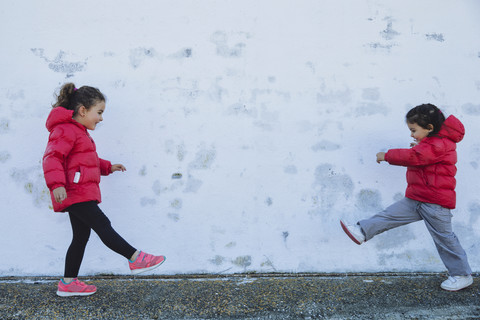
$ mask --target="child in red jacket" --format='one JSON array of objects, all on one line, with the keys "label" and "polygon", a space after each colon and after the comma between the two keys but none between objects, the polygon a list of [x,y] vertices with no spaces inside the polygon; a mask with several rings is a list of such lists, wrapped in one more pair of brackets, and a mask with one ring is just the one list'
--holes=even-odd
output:
[{"label": "child in red jacket", "polygon": [[385,161],[393,165],[407,166],[407,186],[405,198],[390,206],[383,211],[368,219],[362,220],[353,225],[340,221],[342,228],[355,243],[360,244],[387,230],[423,219],[435,243],[438,252],[449,273],[449,277],[440,285],[444,290],[457,291],[469,286],[473,283],[470,267],[465,253],[452,229],[450,209],[454,209],[456,204],[455,188],[456,184],[455,175],[457,170],[455,165],[457,161],[456,144],[462,140],[465,132],[463,125],[456,117],[450,116],[446,119],[440,110],[432,104],[424,104],[411,109],[406,116],[406,121],[414,141],[409,149],[390,149],[387,153],[381,152],[377,153],[377,163]]},{"label": "child in red jacket", "polygon": [[103,120],[103,113],[105,109],[105,97],[98,89],[87,86],[76,89],[74,83],[67,83],[61,88],[58,99],[48,117],[46,126],[50,134],[43,160],[43,167],[46,183],[51,192],[53,208],[55,212],[68,212],[73,232],[73,238],[66,255],[64,278],[59,281],[57,295],[62,296],[81,296],[96,293],[96,287],[92,285],[87,285],[77,279],[85,248],[92,229],[97,233],[104,244],[112,250],[128,259],[132,273],[137,274],[157,267],[165,261],[165,256],[154,256],[137,250],[128,243],[113,229],[109,220],[97,205],[102,201],[99,186],[101,175],[108,175],[116,171],[123,171],[127,169],[121,164],[113,164],[98,157],[95,144],[87,130],[94,130],[97,124]]}]

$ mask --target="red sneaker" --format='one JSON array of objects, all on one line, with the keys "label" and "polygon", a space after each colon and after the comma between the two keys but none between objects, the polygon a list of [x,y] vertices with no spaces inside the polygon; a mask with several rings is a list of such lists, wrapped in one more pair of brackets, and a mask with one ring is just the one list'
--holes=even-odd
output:
[{"label": "red sneaker", "polygon": [[156,256],[149,254],[140,251],[140,253],[135,260],[136,261],[130,261],[129,259],[129,266],[132,273],[133,274],[137,274],[151,270],[159,266],[166,260],[166,256]]},{"label": "red sneaker", "polygon": [[88,285],[83,282],[79,281],[76,277],[73,281],[67,284],[63,281],[63,279],[59,281],[58,286],[57,295],[60,296],[64,297],[73,296],[85,296],[90,295],[95,293],[97,289],[94,285]]}]

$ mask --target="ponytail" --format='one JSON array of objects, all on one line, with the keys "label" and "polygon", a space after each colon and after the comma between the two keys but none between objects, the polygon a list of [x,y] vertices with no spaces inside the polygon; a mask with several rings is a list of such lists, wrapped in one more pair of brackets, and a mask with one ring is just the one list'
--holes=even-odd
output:
[{"label": "ponytail", "polygon": [[61,106],[67,109],[73,110],[70,107],[70,101],[72,96],[75,91],[75,85],[72,83],[67,83],[65,84],[64,84],[59,93],[57,97],[57,101],[54,105],[53,103],[53,108]]},{"label": "ponytail", "polygon": [[105,96],[101,93],[99,89],[93,87],[87,86],[83,86],[77,89],[73,83],[67,83],[62,86],[58,95],[57,100],[52,106],[54,108],[58,107],[62,107],[74,111],[74,117],[78,111],[78,108],[83,105],[87,110],[97,103],[106,100]]}]

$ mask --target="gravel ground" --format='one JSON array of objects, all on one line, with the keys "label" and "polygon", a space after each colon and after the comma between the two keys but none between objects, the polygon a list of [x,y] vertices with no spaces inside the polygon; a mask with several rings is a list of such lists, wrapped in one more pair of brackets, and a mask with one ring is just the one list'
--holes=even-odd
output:
[{"label": "gravel ground", "polygon": [[280,274],[252,275],[243,275],[209,276],[131,277],[98,276],[80,280],[97,285],[97,293],[87,297],[74,297],[64,298],[56,296],[56,284],[58,280],[53,278],[0,278],[0,319],[480,319],[480,285],[476,279],[471,287],[458,292],[447,292],[438,287],[445,278],[444,274],[370,274],[348,275],[284,275]]}]

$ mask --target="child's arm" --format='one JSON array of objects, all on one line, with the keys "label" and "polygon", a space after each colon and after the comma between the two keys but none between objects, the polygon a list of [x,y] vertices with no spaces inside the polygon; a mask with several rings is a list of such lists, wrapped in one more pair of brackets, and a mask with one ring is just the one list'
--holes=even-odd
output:
[{"label": "child's arm", "polygon": [[379,152],[379,154],[378,152],[376,156],[377,158],[377,163],[379,163],[383,161],[385,161],[385,152]]},{"label": "child's arm", "polygon": [[66,189],[63,187],[59,187],[55,189],[54,188],[53,193],[54,197],[56,202],[58,203],[62,203],[67,197]]},{"label": "child's arm", "polygon": [[112,173],[112,166],[111,162],[103,159],[99,158],[100,162],[100,169],[101,175],[107,176],[108,175]]},{"label": "child's arm", "polygon": [[122,172],[126,171],[126,167],[121,164],[113,164],[112,166],[111,162],[100,158],[100,168],[101,174],[105,176],[117,171],[122,171]]},{"label": "child's arm", "polygon": [[422,166],[432,164],[438,162],[444,152],[443,148],[440,146],[438,146],[422,141],[423,142],[409,149],[390,149],[384,156],[384,160],[393,165],[408,166]]},{"label": "child's arm", "polygon": [[75,141],[75,134],[67,128],[57,127],[51,132],[43,158],[42,165],[47,186],[52,191],[58,188],[62,187],[64,188],[66,184],[66,175],[64,167],[65,160],[73,148]]},{"label": "child's arm", "polygon": [[122,171],[122,172],[126,171],[126,168],[121,164],[115,164],[111,166],[111,171],[112,173],[116,171]]},{"label": "child's arm", "polygon": [[106,175],[105,176],[117,171],[122,171],[122,172],[126,171],[126,167],[121,164],[116,164],[112,165],[111,162],[100,158],[100,170],[102,175]]}]

